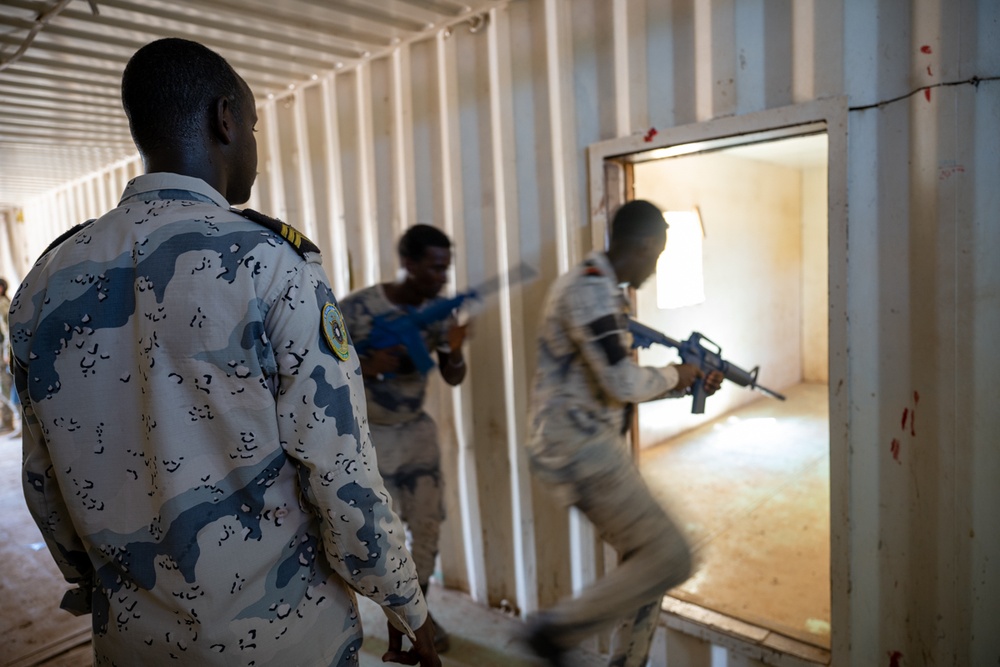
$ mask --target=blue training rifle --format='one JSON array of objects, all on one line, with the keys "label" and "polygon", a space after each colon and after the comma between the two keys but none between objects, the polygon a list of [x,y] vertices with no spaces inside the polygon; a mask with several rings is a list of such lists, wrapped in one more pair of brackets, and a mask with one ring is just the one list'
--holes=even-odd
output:
[{"label": "blue training rifle", "polygon": [[[377,316],[373,319],[372,328],[366,340],[356,346],[358,353],[364,355],[370,350],[384,349],[404,345],[417,370],[424,375],[436,366],[422,337],[422,332],[434,323],[444,320],[470,300],[479,300],[500,287],[500,278],[495,278],[475,288],[457,294],[453,297],[433,301],[428,305],[421,307],[403,307],[400,312]],[[537,273],[529,266],[522,264],[511,271],[507,278],[509,284],[514,284],[532,277]]]}]

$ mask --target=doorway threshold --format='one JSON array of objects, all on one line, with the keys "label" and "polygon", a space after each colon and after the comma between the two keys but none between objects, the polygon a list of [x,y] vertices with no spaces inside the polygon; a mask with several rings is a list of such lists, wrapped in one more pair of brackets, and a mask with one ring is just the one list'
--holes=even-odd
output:
[{"label": "doorway threshold", "polygon": [[830,665],[831,657],[830,651],[781,634],[767,628],[755,625],[683,600],[666,595],[661,604],[661,624],[672,630],[692,636],[764,664],[776,667],[817,667]]}]

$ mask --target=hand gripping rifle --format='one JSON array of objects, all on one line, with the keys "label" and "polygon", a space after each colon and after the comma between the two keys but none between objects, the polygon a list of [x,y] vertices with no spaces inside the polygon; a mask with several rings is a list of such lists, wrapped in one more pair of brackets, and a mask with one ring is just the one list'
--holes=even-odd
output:
[{"label": "hand gripping rifle", "polygon": [[[779,400],[786,400],[784,396],[757,383],[759,366],[747,371],[723,359],[718,345],[698,332],[693,332],[685,342],[679,342],[658,331],[629,318],[629,330],[633,337],[633,348],[646,348],[655,343],[671,347],[678,350],[683,363],[697,365],[706,375],[713,371],[720,371],[726,379],[740,386],[757,389]],[[693,398],[692,413],[703,414],[707,397],[704,388],[704,378],[699,378],[691,388]]]},{"label": "hand gripping rifle", "polygon": [[[366,340],[355,346],[358,352],[363,355],[370,351],[404,345],[418,372],[425,374],[436,366],[422,337],[422,332],[433,324],[445,319],[469,301],[478,301],[500,288],[500,277],[496,277],[472,289],[457,294],[453,297],[434,301],[428,305],[419,308],[408,306],[401,307],[403,311],[374,317],[371,330]],[[508,284],[515,284],[535,276],[536,271],[524,263],[509,272],[507,278]]]}]

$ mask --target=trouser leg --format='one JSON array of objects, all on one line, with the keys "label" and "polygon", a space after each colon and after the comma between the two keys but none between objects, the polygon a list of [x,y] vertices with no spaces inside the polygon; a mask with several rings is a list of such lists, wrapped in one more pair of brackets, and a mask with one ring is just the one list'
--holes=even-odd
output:
[{"label": "trouser leg", "polygon": [[425,588],[434,570],[441,527],[444,518],[443,505],[443,486],[440,470],[440,451],[435,423],[425,415],[415,421],[399,426],[371,425],[372,438],[376,451],[379,469],[393,502],[393,508],[406,525],[409,535],[410,546],[420,585]]},{"label": "trouser leg", "polygon": [[620,623],[613,641],[612,664],[633,666],[644,663],[655,628],[660,600],[667,590],[681,583],[690,576],[692,565],[690,548],[676,524],[652,496],[627,452],[618,442],[588,443],[580,449],[566,470],[558,472],[560,479],[571,484],[576,506],[588,517],[601,537],[621,554],[621,563],[617,568],[587,588],[576,598],[564,600],[542,614],[549,638],[563,646],[573,646],[589,636]]},{"label": "trouser leg", "polygon": [[5,429],[12,428],[15,416],[14,407],[8,398],[12,393],[11,389],[13,382],[13,378],[4,365],[4,368],[0,369],[0,393],[2,393],[2,397],[0,397],[0,422]]}]

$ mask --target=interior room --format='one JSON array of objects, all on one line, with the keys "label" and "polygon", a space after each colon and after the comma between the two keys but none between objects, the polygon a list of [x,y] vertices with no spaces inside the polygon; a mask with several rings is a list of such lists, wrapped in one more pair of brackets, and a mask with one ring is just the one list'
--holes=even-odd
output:
[{"label": "interior room", "polygon": [[[729,382],[706,402],[704,414],[692,414],[692,399],[658,401],[639,406],[638,437],[641,465],[647,480],[688,531],[700,561],[696,575],[672,592],[674,597],[827,649],[830,641],[829,536],[829,473],[826,134],[820,133],[771,141],[756,141],[727,148],[635,163],[634,196],[662,206],[671,229],[656,274],[638,290],[636,319],[682,342],[694,331],[710,339],[703,344],[728,362],[748,371],[759,367],[758,383],[785,396],[785,401]],[[640,351],[640,363],[656,365],[676,359],[675,349],[655,345]]]}]

